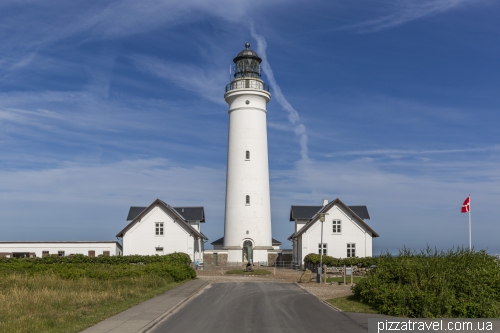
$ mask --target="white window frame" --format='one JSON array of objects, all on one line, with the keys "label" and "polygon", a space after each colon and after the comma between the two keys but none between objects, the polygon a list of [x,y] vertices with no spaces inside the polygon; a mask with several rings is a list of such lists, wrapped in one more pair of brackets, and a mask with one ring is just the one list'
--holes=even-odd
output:
[{"label": "white window frame", "polygon": [[59,250],[58,252],[58,256],[63,257],[65,256],[65,251],[63,251]]},{"label": "white window frame", "polygon": [[323,255],[327,255],[328,251],[328,245],[327,243],[323,243],[323,249],[321,246],[322,244],[320,243],[318,243],[318,254],[321,254],[321,250],[323,250]]},{"label": "white window frame", "polygon": [[354,257],[356,257],[356,243],[347,243],[347,258]]},{"label": "white window frame", "polygon": [[250,195],[246,195],[245,200],[245,205],[248,206],[249,206],[251,201],[250,200]]},{"label": "white window frame", "polygon": [[332,234],[342,234],[342,225],[341,220],[332,220]]},{"label": "white window frame", "polygon": [[245,161],[249,161],[250,159],[250,152],[248,149],[245,153]]},{"label": "white window frame", "polygon": [[155,222],[155,236],[163,236],[164,234],[164,223],[162,222]]}]

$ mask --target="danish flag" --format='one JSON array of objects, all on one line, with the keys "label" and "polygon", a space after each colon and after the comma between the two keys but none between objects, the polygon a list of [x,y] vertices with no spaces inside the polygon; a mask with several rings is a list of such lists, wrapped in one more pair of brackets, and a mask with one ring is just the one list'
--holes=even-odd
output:
[{"label": "danish flag", "polygon": [[470,197],[467,197],[464,202],[461,209],[461,213],[466,213],[470,211]]}]

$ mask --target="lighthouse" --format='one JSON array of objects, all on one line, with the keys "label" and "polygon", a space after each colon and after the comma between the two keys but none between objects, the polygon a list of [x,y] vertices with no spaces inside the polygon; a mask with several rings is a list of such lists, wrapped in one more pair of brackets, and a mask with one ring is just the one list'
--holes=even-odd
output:
[{"label": "lighthouse", "polygon": [[249,262],[268,261],[268,250],[272,250],[271,218],[267,134],[267,113],[266,106],[271,97],[268,85],[262,81],[260,66],[262,60],[256,53],[250,49],[250,44],[246,43],[245,48],[233,59],[234,65],[232,81],[226,86],[224,97],[229,107],[229,126],[226,189],[223,249],[228,251],[228,262]]}]

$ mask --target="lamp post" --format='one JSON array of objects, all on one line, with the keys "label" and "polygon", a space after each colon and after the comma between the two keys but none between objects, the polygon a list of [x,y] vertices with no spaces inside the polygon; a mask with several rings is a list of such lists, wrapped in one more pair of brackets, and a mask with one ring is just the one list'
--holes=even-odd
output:
[{"label": "lamp post", "polygon": [[325,220],[325,213],[321,213],[320,215],[321,229],[321,234],[320,253],[320,265],[318,269],[318,282],[321,283],[322,266],[322,262],[323,248],[324,248],[323,243],[323,224]]}]

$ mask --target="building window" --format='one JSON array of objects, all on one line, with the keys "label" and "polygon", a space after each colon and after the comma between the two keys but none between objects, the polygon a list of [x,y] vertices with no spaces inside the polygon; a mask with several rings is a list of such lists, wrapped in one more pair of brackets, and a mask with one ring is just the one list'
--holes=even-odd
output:
[{"label": "building window", "polygon": [[250,160],[250,151],[247,150],[246,153],[245,158],[246,160]]},{"label": "building window", "polygon": [[348,258],[353,257],[357,256],[356,255],[355,251],[356,251],[355,247],[355,243],[348,243],[347,246],[347,256]]},{"label": "building window", "polygon": [[110,251],[103,251],[103,256],[110,256]]},{"label": "building window", "polygon": [[93,250],[89,250],[88,253],[88,257],[95,257],[95,251]]},{"label": "building window", "polygon": [[341,232],[341,221],[339,220],[333,220],[332,223],[333,224],[332,233],[335,233],[340,234]]},{"label": "building window", "polygon": [[49,251],[42,251],[42,257],[48,257],[49,255]]},{"label": "building window", "polygon": [[155,234],[158,235],[163,235],[163,225],[165,224],[161,223],[156,223]]},{"label": "building window", "polygon": [[65,251],[58,251],[58,256],[62,257],[65,256]]},{"label": "building window", "polygon": [[318,254],[322,254],[321,253],[323,250],[323,255],[327,255],[327,243],[322,243],[324,244],[319,243],[318,246]]},{"label": "building window", "polygon": [[246,205],[250,205],[250,196],[248,195],[246,195],[246,202],[245,200]]}]

